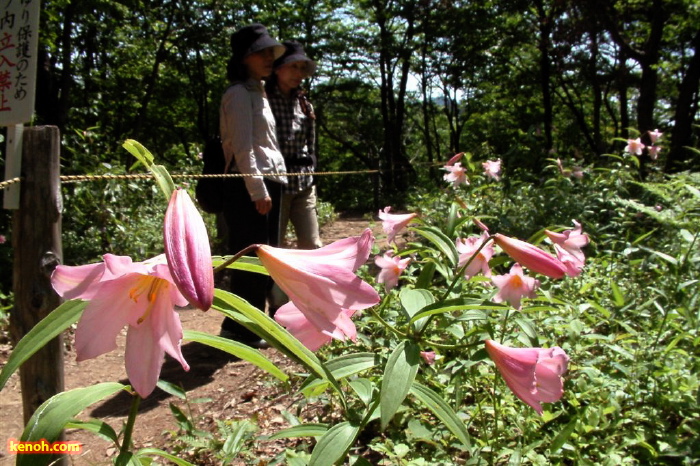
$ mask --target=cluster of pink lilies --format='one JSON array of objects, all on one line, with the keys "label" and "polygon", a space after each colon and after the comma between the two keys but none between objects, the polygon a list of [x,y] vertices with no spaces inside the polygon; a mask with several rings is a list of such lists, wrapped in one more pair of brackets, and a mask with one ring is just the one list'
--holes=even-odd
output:
[{"label": "cluster of pink lilies", "polygon": [[[467,279],[481,273],[491,279],[498,291],[492,299],[495,303],[506,302],[520,310],[522,297],[534,298],[540,283],[537,279],[524,275],[523,266],[536,273],[542,274],[554,279],[560,279],[566,276],[578,277],[584,265],[585,257],[581,248],[589,244],[589,239],[578,222],[574,221],[575,228],[561,233],[545,230],[545,234],[553,243],[556,256],[526,242],[497,233],[492,236],[482,222],[476,221],[483,234],[455,240],[455,245],[459,254],[459,265]],[[559,400],[563,394],[563,383],[561,376],[567,371],[568,355],[560,348],[510,348],[491,340],[486,340],[486,349],[511,390],[521,399],[541,414],[542,410],[541,402],[551,402]],[[391,250],[375,258],[375,262],[381,269],[376,281],[384,284],[387,291],[398,284],[400,275],[410,263],[411,258],[400,258]],[[416,218],[417,214],[390,214],[391,207],[386,207],[379,215],[389,242],[395,242],[396,235]],[[508,274],[492,276],[489,263],[495,252],[494,245],[498,246],[515,261]],[[430,364],[434,359],[434,354],[422,351],[421,356]]]},{"label": "cluster of pink lilies", "polygon": [[647,150],[648,154],[652,160],[657,160],[662,147],[656,144],[663,134],[663,133],[657,129],[648,132],[650,140],[652,144],[647,146],[641,140],[641,138],[631,139],[627,139],[627,145],[624,149],[625,152],[639,156],[641,156],[645,149]]},{"label": "cluster of pink lilies", "polygon": [[[212,306],[214,294],[213,268],[206,226],[186,190],[176,189],[173,193],[166,212],[164,227],[165,253],[142,262],[133,262],[130,257],[105,254],[103,262],[80,266],[58,266],[52,276],[53,287],[65,299],[80,299],[89,301],[78,324],[75,337],[77,361],[96,357],[116,348],[116,337],[124,326],[128,326],[125,359],[126,372],[135,391],[142,397],[147,397],[154,389],[158,380],[165,352],[180,362],[184,370],[190,369],[181,352],[182,328],[176,308],[190,306],[206,311]],[[307,347],[314,351],[334,339],[355,341],[356,331],[352,318],[355,313],[378,304],[381,298],[374,287],[361,279],[355,272],[369,259],[374,240],[371,230],[367,229],[360,236],[344,239],[315,250],[291,250],[262,245],[253,246],[261,262],[276,283],[291,300],[276,313],[275,319]],[[580,225],[574,221],[575,229],[558,233],[547,231],[547,235],[554,245],[556,256],[526,242],[498,234],[491,235],[481,222],[482,235],[455,240],[464,274],[468,279],[480,272],[491,279],[498,290],[492,301],[507,302],[519,310],[522,296],[533,297],[540,281],[524,275],[523,268],[557,279],[580,274],[585,259],[581,248],[589,242]],[[511,348],[487,339],[485,348],[509,387],[517,396],[541,414],[541,402],[555,402],[563,395],[562,375],[566,372],[568,357],[561,348]],[[388,291],[396,285],[411,259],[398,257],[391,251],[374,258],[381,271],[376,279]],[[378,213],[389,242],[418,215],[414,214],[391,214],[388,207]],[[494,243],[515,261],[508,274],[492,276],[488,263],[494,253]],[[434,355],[424,351],[423,357],[430,362]],[[485,168],[500,172],[500,167]]]}]

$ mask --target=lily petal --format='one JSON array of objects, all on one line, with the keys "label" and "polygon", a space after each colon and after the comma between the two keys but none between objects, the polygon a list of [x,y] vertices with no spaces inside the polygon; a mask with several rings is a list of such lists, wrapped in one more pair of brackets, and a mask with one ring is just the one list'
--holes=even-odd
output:
[{"label": "lily petal", "polygon": [[125,357],[126,372],[130,382],[135,391],[143,398],[151,394],[155,387],[159,378],[162,365],[164,361],[164,351],[153,337],[153,332],[151,319],[145,321],[137,327],[128,327]]},{"label": "lily petal", "polygon": [[96,295],[86,307],[76,329],[75,340],[77,361],[81,361],[99,356],[115,349],[117,336],[122,328],[131,320],[135,321],[142,315],[146,313],[148,302],[134,303],[127,290],[133,289],[143,276],[139,274],[131,274],[121,278],[102,283],[98,286]]},{"label": "lily petal", "polygon": [[56,292],[66,300],[75,299],[90,299],[94,297],[97,290],[95,286],[101,279],[105,271],[105,267],[104,263],[99,263],[80,266],[72,266],[58,265],[52,274],[52,285]]},{"label": "lily petal", "polygon": [[332,338],[329,336],[317,330],[317,328],[306,319],[302,313],[291,302],[281,307],[275,314],[275,320],[281,325],[287,328],[287,330],[299,340],[304,346],[313,351],[317,351],[322,346],[330,342]]}]

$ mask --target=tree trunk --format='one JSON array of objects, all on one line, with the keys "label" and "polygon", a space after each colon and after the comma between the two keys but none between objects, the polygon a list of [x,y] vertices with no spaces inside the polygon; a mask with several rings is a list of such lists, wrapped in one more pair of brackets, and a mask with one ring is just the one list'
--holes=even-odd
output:
[{"label": "tree trunk", "polygon": [[[395,39],[388,29],[388,21],[386,7],[382,0],[374,0],[376,22],[379,28],[379,50],[381,110],[384,127],[384,145],[381,156],[387,164],[384,168],[385,172],[382,174],[387,196],[394,197],[398,194],[405,193],[410,185],[408,181],[413,170],[406,158],[403,144],[405,108],[405,99],[408,75],[412,51],[407,47],[412,41],[414,31],[412,14],[413,10],[410,5],[407,17],[408,25],[406,34],[401,40],[401,44],[396,61],[392,58],[396,55],[392,46]],[[399,89],[394,89],[394,74],[396,66],[400,61]]]},{"label": "tree trunk", "polygon": [[[680,83],[674,116],[674,126],[671,134],[669,150],[664,171],[671,172],[692,168],[684,164],[694,159],[695,153],[688,149],[694,145],[692,128],[698,108],[700,80],[700,32],[697,32],[691,43],[695,52]],[[696,159],[695,167],[699,166]]]},{"label": "tree trunk", "polygon": [[[553,112],[551,86],[551,77],[550,38],[552,30],[553,14],[546,14],[543,2],[539,1],[537,4],[539,28],[538,48],[540,53],[539,61],[540,67],[540,85],[542,94],[544,143],[543,154],[549,154],[553,146],[552,128],[553,124]],[[538,166],[540,161],[537,161]]]}]

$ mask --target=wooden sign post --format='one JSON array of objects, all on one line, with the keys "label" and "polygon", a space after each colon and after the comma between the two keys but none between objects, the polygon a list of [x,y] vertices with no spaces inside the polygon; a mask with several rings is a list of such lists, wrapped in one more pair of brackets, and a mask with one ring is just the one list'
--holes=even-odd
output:
[{"label": "wooden sign post", "polygon": [[[37,64],[40,0],[9,1],[3,0],[0,21],[0,126],[7,126],[5,176],[5,180],[13,179],[19,176],[21,169],[22,125],[31,120],[34,111]],[[19,184],[8,186],[4,193],[4,209],[17,209],[19,205]]]}]

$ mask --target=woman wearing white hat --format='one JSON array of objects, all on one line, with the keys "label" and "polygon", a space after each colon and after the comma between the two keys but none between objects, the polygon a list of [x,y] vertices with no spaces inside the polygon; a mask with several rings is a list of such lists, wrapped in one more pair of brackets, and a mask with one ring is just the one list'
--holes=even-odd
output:
[{"label": "woman wearing white hat", "polygon": [[282,188],[281,209],[281,238],[285,238],[288,221],[292,221],[296,234],[299,249],[314,249],[322,246],[319,231],[316,204],[317,200],[315,182],[313,175],[317,165],[317,158],[315,150],[315,117],[313,108],[301,87],[302,81],[312,75],[316,68],[316,63],[307,57],[301,44],[294,41],[284,41],[285,53],[274,62],[274,72],[266,81],[267,94],[276,122],[278,143],[284,157],[288,173],[303,174],[288,177],[288,184]]}]

